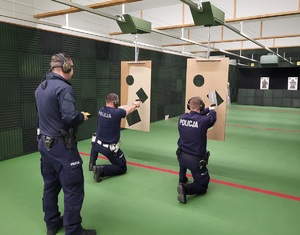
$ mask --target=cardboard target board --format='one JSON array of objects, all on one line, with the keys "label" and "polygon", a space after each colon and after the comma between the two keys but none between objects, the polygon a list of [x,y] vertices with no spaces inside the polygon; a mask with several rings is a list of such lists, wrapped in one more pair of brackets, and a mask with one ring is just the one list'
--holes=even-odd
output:
[{"label": "cardboard target board", "polygon": [[122,120],[121,125],[122,128],[132,129],[144,131],[150,131],[150,121],[151,87],[151,68],[152,64],[151,61],[137,61],[139,62],[131,61],[121,61],[121,104],[129,104],[133,103],[136,99],[140,99],[142,102],[141,107],[137,109],[126,117],[126,120]]},{"label": "cardboard target board", "polygon": [[[229,58],[223,58],[219,59],[188,59],[187,63],[186,92],[186,106],[189,98],[196,96],[200,96],[205,103],[205,107],[209,107],[213,103],[217,105],[216,109],[217,115],[217,120],[214,126],[208,130],[207,135],[209,139],[224,141],[225,139],[226,106],[228,77],[229,62]],[[186,108],[186,112],[188,111]]]}]

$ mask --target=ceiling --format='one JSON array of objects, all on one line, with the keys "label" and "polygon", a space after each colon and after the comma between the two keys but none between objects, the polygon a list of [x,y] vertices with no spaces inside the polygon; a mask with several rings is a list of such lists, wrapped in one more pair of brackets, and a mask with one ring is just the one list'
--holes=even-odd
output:
[{"label": "ceiling", "polygon": [[[250,1],[240,0],[213,0],[208,3],[225,14],[224,19],[215,26],[207,27],[200,25],[195,25],[190,9],[191,5],[198,7],[201,15],[201,6],[206,2],[197,0],[71,0],[0,0],[0,21],[10,22],[51,30],[67,33],[133,46],[137,48],[145,48],[192,57],[202,57],[225,56],[231,58],[231,63],[244,66],[255,66],[259,64],[262,55],[272,54],[276,55],[283,66],[297,66],[300,60],[300,5],[300,0],[254,0]],[[151,23],[151,32],[140,34],[123,34],[117,22],[124,13]]]}]

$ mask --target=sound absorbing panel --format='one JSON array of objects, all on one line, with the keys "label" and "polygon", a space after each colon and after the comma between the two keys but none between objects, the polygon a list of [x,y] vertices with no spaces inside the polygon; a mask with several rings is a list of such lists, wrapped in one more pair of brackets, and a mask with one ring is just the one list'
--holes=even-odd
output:
[{"label": "sound absorbing panel", "polygon": [[42,49],[42,35],[40,30],[34,28],[30,28],[20,27],[18,25],[17,30],[17,51],[20,52],[20,51],[24,52],[35,53],[41,53]]},{"label": "sound absorbing panel", "polygon": [[96,57],[95,45],[96,41],[94,40],[83,38],[81,38],[80,41],[80,57],[83,58],[89,58],[94,60]]},{"label": "sound absorbing panel", "polygon": [[0,160],[3,160],[18,156],[23,153],[23,152],[22,129],[20,128],[16,128],[16,127],[13,129],[0,131],[0,141],[1,145],[0,152]]}]

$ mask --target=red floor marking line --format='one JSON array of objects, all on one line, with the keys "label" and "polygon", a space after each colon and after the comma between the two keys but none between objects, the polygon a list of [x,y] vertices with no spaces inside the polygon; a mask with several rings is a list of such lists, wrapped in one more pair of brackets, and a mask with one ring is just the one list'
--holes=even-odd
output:
[{"label": "red floor marking line", "polygon": [[[253,187],[248,186],[229,182],[223,181],[221,180],[211,179],[211,182],[218,184],[225,185],[231,187],[242,189],[255,192],[269,195],[283,198],[298,201],[300,201],[300,197],[295,196],[276,192],[271,191]],[[178,175],[178,171],[171,170],[142,164],[131,162],[127,162],[128,165],[130,165],[147,169],[173,174]],[[89,154],[83,152],[79,152],[81,156],[82,155],[85,156],[89,156]],[[102,156],[97,157],[103,159],[107,160],[107,158],[103,156]],[[187,174],[187,177],[191,178],[192,176],[191,174]]]},{"label": "red floor marking line", "polygon": [[128,164],[139,167],[149,169],[158,171],[167,173],[174,174],[178,175],[178,171],[170,170],[162,168],[155,167],[147,165],[137,163],[131,162],[127,162]]},{"label": "red floor marking line", "polygon": [[79,152],[80,155],[86,156],[90,156],[91,155],[83,152]]},{"label": "red floor marking line", "polygon": [[271,191],[258,188],[251,187],[243,185],[232,183],[224,181],[213,179],[211,179],[211,182],[237,188],[243,189],[260,193],[265,194],[266,194],[283,198],[293,200],[300,201],[300,197],[295,196],[281,193]]},{"label": "red floor marking line", "polygon": [[[143,168],[159,171],[168,173],[173,174],[177,174],[178,176],[178,171],[171,170],[155,167],[147,165],[131,162],[127,162],[127,164]],[[79,151],[80,155],[89,156],[89,154],[81,152],[80,153]],[[107,158],[103,156],[101,156],[97,157],[105,160],[107,160]]]}]

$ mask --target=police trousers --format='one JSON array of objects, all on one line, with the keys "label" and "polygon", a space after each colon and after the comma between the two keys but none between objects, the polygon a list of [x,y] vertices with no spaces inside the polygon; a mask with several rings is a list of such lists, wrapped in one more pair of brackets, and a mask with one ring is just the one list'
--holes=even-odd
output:
[{"label": "police trousers", "polygon": [[101,164],[103,167],[103,173],[102,177],[110,176],[114,176],[124,174],[127,172],[127,167],[126,163],[127,163],[125,156],[121,149],[119,149],[116,153],[111,151],[108,145],[101,145],[96,142],[94,142],[91,149],[90,156],[90,162],[96,162],[99,153],[103,154],[109,160],[111,164]]},{"label": "police trousers", "polygon": [[50,149],[45,147],[44,138],[39,139],[38,148],[41,154],[41,173],[44,182],[43,199],[42,201],[44,214],[44,220],[48,229],[49,230],[53,230],[56,226],[61,215],[58,205],[58,196],[62,188],[63,189],[64,195],[64,209],[63,222],[65,229],[65,235],[79,235],[83,231],[81,224],[82,220],[80,211],[81,212],[84,196],[84,180],[82,166],[82,160],[76,145],[73,149],[67,149],[63,141],[58,136],[55,140]]},{"label": "police trousers", "polygon": [[199,194],[203,194],[206,193],[210,179],[209,173],[207,168],[206,166],[200,167],[199,162],[199,158],[180,152],[177,156],[179,164],[179,179],[184,179],[186,176],[187,169],[190,170],[193,178],[193,183],[188,184],[184,184],[186,185],[186,191],[187,195]]}]

